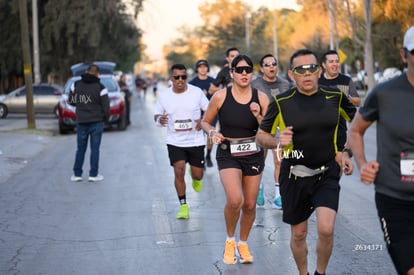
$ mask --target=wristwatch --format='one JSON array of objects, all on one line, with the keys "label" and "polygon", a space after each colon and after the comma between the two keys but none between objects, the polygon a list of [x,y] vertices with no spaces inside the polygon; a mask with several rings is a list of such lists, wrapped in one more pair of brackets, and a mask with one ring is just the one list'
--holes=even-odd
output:
[{"label": "wristwatch", "polygon": [[347,152],[350,159],[351,157],[352,159],[353,154],[351,149],[347,148],[345,148],[341,151],[343,152]]}]

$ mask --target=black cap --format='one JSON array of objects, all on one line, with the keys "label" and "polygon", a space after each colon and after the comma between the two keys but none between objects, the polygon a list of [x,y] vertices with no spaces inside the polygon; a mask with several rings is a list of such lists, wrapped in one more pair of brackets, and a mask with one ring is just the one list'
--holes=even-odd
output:
[{"label": "black cap", "polygon": [[209,65],[207,61],[208,60],[201,59],[200,61],[199,59],[196,63],[196,67],[195,65],[196,69],[200,66],[203,65],[207,65],[205,66],[209,67]]}]

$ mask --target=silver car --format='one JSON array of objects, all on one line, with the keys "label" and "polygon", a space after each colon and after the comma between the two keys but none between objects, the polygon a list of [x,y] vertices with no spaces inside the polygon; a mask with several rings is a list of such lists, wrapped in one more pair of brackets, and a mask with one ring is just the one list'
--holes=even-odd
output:
[{"label": "silver car", "polygon": [[[57,118],[58,112],[57,108],[60,97],[63,92],[63,87],[59,85],[51,84],[33,84],[33,97],[34,113],[45,114],[54,114]],[[26,113],[26,87],[24,86],[15,90],[4,96],[0,97],[0,118],[4,118],[10,113]]]}]

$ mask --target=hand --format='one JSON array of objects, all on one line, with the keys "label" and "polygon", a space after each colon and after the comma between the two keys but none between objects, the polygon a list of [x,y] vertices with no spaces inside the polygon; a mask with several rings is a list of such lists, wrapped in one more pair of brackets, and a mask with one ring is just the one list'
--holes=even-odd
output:
[{"label": "hand", "polygon": [[220,133],[219,132],[213,131],[211,136],[208,137],[211,139],[212,143],[217,144],[215,145],[220,144],[225,140],[224,136]]},{"label": "hand", "polygon": [[259,104],[255,102],[252,102],[250,105],[250,111],[252,112],[253,116],[257,118],[259,115],[260,117],[260,109],[261,109]]},{"label": "hand", "polygon": [[363,183],[367,184],[371,184],[374,181],[379,170],[380,164],[376,161],[373,160],[361,166],[360,173],[360,179]]},{"label": "hand", "polygon": [[168,122],[168,115],[166,114],[164,114],[159,117],[159,121],[160,125],[164,127],[167,126]]},{"label": "hand", "polygon": [[287,146],[292,142],[293,138],[293,128],[292,126],[288,126],[287,128],[280,133],[279,140],[280,146],[285,147],[283,146]]},{"label": "hand", "polygon": [[349,157],[349,155],[347,154],[341,153],[341,171],[343,171],[345,175],[351,175],[353,172],[354,167],[353,163]]},{"label": "hand", "polygon": [[194,120],[195,124],[195,130],[198,131],[202,130],[201,123],[201,119],[197,119],[199,120]]}]

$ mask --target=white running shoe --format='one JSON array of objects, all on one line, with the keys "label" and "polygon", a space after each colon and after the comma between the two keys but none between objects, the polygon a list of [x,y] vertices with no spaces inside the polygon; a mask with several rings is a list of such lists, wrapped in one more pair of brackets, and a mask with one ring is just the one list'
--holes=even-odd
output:
[{"label": "white running shoe", "polygon": [[98,175],[94,177],[90,176],[89,175],[88,181],[91,182],[96,182],[104,180],[104,176],[103,176],[99,174]]}]

